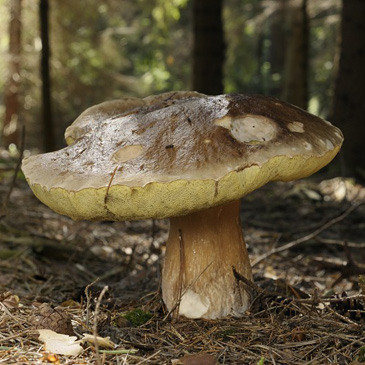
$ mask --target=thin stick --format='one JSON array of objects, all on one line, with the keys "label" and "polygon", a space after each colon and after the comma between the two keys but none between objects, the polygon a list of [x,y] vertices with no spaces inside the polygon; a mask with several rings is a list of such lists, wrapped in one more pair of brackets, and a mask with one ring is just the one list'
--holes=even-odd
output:
[{"label": "thin stick", "polygon": [[161,352],[162,352],[162,348],[161,350],[159,350],[155,353],[145,359],[144,359],[141,361],[137,363],[137,365],[147,362],[149,362],[149,360],[156,356]]},{"label": "thin stick", "polygon": [[180,258],[180,266],[178,282],[179,287],[178,298],[176,309],[176,317],[180,316],[179,315],[180,304],[182,295],[183,277],[183,275],[185,267],[185,262],[184,245],[181,228],[180,230],[179,228],[179,238]]},{"label": "thin stick", "polygon": [[104,287],[100,294],[96,303],[94,315],[93,335],[95,340],[94,342],[95,348],[95,352],[96,356],[97,364],[101,365],[102,363],[99,353],[99,346],[97,338],[97,322],[99,311],[99,310],[101,303],[103,297],[108,290],[109,289],[108,286],[104,286]]},{"label": "thin stick", "polygon": [[86,305],[86,316],[85,323],[86,321],[86,326],[89,327],[89,318],[91,302],[91,296],[90,298],[89,288],[95,284],[101,279],[98,278],[94,280],[94,281],[87,285],[84,292],[85,292],[86,300],[87,300]]},{"label": "thin stick", "polygon": [[18,332],[10,336],[6,337],[0,339],[0,343],[3,343],[14,339],[19,340],[21,336],[26,335],[28,336],[29,334],[34,335],[39,334],[37,330],[32,330],[28,329],[20,332]]},{"label": "thin stick", "polygon": [[316,237],[316,240],[322,244],[331,245],[347,246],[347,247],[351,248],[360,249],[365,248],[365,243],[361,242],[358,243],[354,242],[349,242],[340,240],[332,239],[328,239],[320,237]]},{"label": "thin stick", "polygon": [[252,295],[253,292],[260,293],[264,292],[265,291],[253,282],[245,277],[236,270],[234,266],[232,266],[232,268],[233,274],[236,279],[237,280],[241,281],[250,291],[250,295]]},{"label": "thin stick", "polygon": [[346,317],[337,312],[329,306],[327,304],[323,303],[324,306],[337,317],[350,325],[356,328],[359,328],[363,327],[359,324],[353,321],[349,318]]},{"label": "thin stick", "polygon": [[319,298],[315,298],[299,299],[295,298],[293,299],[294,301],[299,303],[318,304],[319,302],[336,303],[341,303],[346,301],[355,300],[364,300],[365,302],[365,296],[364,294],[360,294],[358,295],[348,296],[340,298],[322,298],[324,297]]},{"label": "thin stick", "polygon": [[106,205],[107,203],[109,191],[110,188],[115,175],[117,170],[119,166],[116,166],[113,172],[112,173],[111,178],[107,187],[106,193],[104,199],[104,204]]},{"label": "thin stick", "polygon": [[276,248],[272,249],[266,253],[260,256],[253,261],[252,266],[253,267],[265,260],[269,257],[273,255],[290,249],[314,238],[324,231],[330,227],[346,218],[350,214],[355,210],[365,203],[365,201],[357,204],[352,205],[340,215],[330,220],[322,226],[313,232],[303,237],[299,238],[284,245]]}]

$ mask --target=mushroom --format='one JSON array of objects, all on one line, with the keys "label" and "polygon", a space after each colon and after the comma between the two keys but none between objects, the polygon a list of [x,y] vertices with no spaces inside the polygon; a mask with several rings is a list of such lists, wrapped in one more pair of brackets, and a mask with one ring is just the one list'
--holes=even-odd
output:
[{"label": "mushroom", "polygon": [[237,94],[232,95],[208,96],[192,92],[176,92],[140,99],[123,99],[100,104],[85,111],[66,131],[67,147],[58,151],[32,156],[24,159],[22,168],[28,182],[35,195],[53,210],[77,220],[126,220],[170,218],[170,228],[162,274],[162,296],[169,312],[190,318],[219,318],[230,315],[241,317],[250,304],[250,297],[245,286],[235,279],[232,268],[247,279],[252,280],[251,267],[240,224],[240,198],[270,181],[289,181],[309,176],[330,162],[340,149],[343,139],[341,131],[329,123],[294,106],[266,96]]}]

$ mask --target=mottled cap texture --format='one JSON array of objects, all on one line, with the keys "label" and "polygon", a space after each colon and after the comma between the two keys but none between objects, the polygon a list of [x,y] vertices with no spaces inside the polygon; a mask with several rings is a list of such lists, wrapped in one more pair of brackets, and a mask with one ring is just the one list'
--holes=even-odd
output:
[{"label": "mottled cap texture", "polygon": [[78,219],[107,220],[126,220],[169,217],[183,215],[238,199],[270,181],[276,180],[287,181],[309,176],[330,162],[340,149],[343,139],[341,131],[329,123],[294,106],[266,96],[241,94],[233,95],[208,96],[193,92],[175,92],[148,97],[144,99],[128,98],[103,103],[87,109],[66,131],[65,135],[68,146],[58,151],[37,155],[24,159],[22,169],[30,186],[37,197],[56,212]]}]

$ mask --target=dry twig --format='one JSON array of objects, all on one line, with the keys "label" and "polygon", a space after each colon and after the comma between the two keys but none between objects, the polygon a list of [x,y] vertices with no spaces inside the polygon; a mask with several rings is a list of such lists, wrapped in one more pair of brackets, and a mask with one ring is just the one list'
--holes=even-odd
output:
[{"label": "dry twig", "polygon": [[108,290],[108,286],[104,286],[104,287],[100,294],[96,303],[94,315],[93,334],[95,341],[94,340],[95,352],[96,360],[98,365],[102,365],[103,362],[100,357],[99,350],[99,346],[97,337],[98,335],[97,328],[99,311],[102,299],[105,294]]},{"label": "dry twig", "polygon": [[365,202],[361,202],[350,206],[350,207],[338,216],[330,220],[326,223],[313,232],[303,237],[299,238],[279,247],[272,249],[266,253],[256,258],[252,263],[252,267],[254,267],[271,256],[285,251],[297,246],[314,238],[324,231],[326,230],[335,224],[343,220],[344,219],[355,210],[361,206],[365,204]]}]

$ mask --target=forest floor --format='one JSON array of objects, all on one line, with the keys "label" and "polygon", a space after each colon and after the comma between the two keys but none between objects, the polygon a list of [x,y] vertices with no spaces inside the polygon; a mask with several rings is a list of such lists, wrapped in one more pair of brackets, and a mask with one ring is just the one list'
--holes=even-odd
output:
[{"label": "forest floor", "polygon": [[[0,155],[0,192],[3,203],[0,221],[0,363],[13,364],[191,364],[359,364],[365,362],[365,188],[349,179],[329,179],[322,175],[294,183],[271,183],[243,199],[242,210],[243,227],[253,268],[255,282],[250,289],[254,299],[251,307],[243,318],[229,318],[218,320],[193,320],[169,318],[162,303],[159,288],[161,263],[163,258],[168,227],[168,221],[108,222],[76,222],[52,212],[35,198],[21,175],[13,185],[12,177],[16,160]],[[90,338],[81,342],[81,353],[76,356],[58,355],[45,346],[38,336],[42,327],[75,336],[80,341],[86,332]],[[95,334],[110,341],[95,341]],[[51,333],[42,333],[50,341]]]}]

